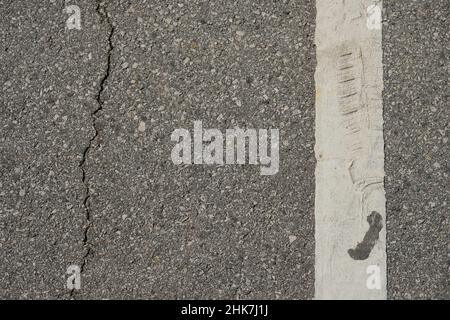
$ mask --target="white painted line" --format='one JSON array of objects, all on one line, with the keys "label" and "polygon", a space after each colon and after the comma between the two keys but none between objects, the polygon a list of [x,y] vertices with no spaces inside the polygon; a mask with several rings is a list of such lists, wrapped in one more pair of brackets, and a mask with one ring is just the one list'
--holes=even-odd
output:
[{"label": "white painted line", "polygon": [[384,184],[384,153],[382,105],[383,74],[382,70],[381,1],[367,0],[316,0],[317,12],[316,34],[317,58],[318,63],[315,76],[316,84],[316,159],[315,238],[316,248],[315,299],[386,299],[386,222]]}]

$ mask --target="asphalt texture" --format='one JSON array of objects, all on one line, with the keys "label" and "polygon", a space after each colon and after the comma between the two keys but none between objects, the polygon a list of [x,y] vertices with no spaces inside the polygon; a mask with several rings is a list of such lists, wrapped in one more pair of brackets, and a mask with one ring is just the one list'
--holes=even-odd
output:
[{"label": "asphalt texture", "polygon": [[450,246],[449,173],[450,168],[448,143],[449,135],[449,96],[450,84],[449,80],[450,62],[448,17],[450,16],[450,4],[447,0],[431,1],[392,1],[382,1],[385,9],[385,22],[383,31],[384,77],[385,160],[385,187],[387,202],[387,253],[388,275],[388,297],[392,299],[450,299]]},{"label": "asphalt texture", "polygon": [[[99,3],[76,1],[82,12],[82,30],[66,30],[63,2],[45,3],[38,1],[23,3],[2,1],[3,37],[1,54],[3,92],[2,103],[7,112],[2,118],[2,225],[1,297],[6,298],[278,298],[304,299],[313,297],[314,278],[314,82],[315,58],[314,37],[315,7],[313,1],[270,2],[257,5],[251,1],[231,1],[216,3],[201,1],[133,2],[115,1]],[[173,145],[169,135],[177,128],[192,129],[194,120],[202,120],[204,128],[278,128],[280,132],[280,172],[273,176],[261,176],[258,166],[226,166],[173,165],[170,156]],[[65,289],[66,269],[71,264],[81,265],[82,289],[76,292]]]},{"label": "asphalt texture", "polygon": [[[311,299],[314,295],[314,142],[315,0],[260,1],[90,1],[86,0],[14,1],[0,0],[0,267],[0,299],[137,299]],[[448,0],[421,1],[384,1],[384,88],[387,216],[388,294],[391,299],[450,298],[449,267],[448,151],[449,81],[448,23],[449,9]],[[192,129],[194,120],[202,120],[204,128],[278,128],[280,132],[280,171],[274,176],[260,176],[259,166],[232,166],[174,165],[171,160],[171,133],[178,128]],[[74,3],[81,8],[82,30],[67,30],[65,7]],[[82,290],[66,289],[67,266],[80,265]]]},{"label": "asphalt texture", "polygon": [[80,263],[84,250],[83,239],[85,222],[85,213],[82,206],[85,190],[79,165],[86,145],[93,133],[91,113],[97,106],[95,98],[104,63],[106,34],[101,26],[93,4],[89,1],[78,3],[83,6],[87,32],[65,32],[67,15],[63,11],[63,3],[35,1],[0,1],[1,26],[0,57],[1,109],[0,126],[1,130],[0,147],[1,178],[0,183],[0,294],[2,298],[64,298],[68,293],[65,287],[66,270],[69,265]]}]

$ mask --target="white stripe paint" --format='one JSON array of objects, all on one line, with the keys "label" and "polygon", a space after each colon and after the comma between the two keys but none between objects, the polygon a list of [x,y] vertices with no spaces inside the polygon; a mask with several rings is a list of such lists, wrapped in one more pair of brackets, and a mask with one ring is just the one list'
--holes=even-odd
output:
[{"label": "white stripe paint", "polygon": [[[381,35],[381,1],[367,0],[316,0],[317,11],[316,32],[317,59],[318,63],[315,76],[316,84],[316,143],[315,150],[317,162],[316,173],[315,221],[316,227],[315,239],[316,245],[315,299],[386,299],[386,253],[385,249],[386,227],[385,199],[383,182],[384,176],[384,152],[382,108],[382,93],[383,85]],[[374,239],[375,244],[366,260],[362,253],[368,250],[352,251],[354,257],[364,260],[355,260],[347,250],[357,248],[357,244],[363,241],[369,228],[368,217],[381,217],[382,229],[366,236],[367,240]]]}]

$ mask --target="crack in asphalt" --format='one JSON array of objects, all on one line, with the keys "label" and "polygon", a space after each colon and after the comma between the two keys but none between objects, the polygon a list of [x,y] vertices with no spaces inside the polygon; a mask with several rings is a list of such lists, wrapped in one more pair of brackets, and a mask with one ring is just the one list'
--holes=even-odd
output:
[{"label": "crack in asphalt", "polygon": [[[86,172],[86,162],[91,148],[99,134],[99,130],[97,124],[98,113],[103,109],[104,101],[102,95],[105,89],[106,83],[110,75],[111,69],[111,57],[113,49],[112,38],[115,30],[111,20],[106,9],[105,2],[98,0],[97,1],[96,11],[100,18],[100,22],[107,25],[108,29],[108,45],[106,67],[100,81],[99,87],[95,99],[97,102],[98,107],[90,114],[93,128],[94,130],[94,134],[90,139],[88,144],[83,153],[79,166],[82,172],[82,182],[85,188],[85,192],[83,202],[83,206],[85,213],[86,226],[83,232],[83,245],[86,249],[80,267],[81,274],[83,272],[87,264],[90,255],[92,251],[91,245],[89,241],[89,231],[92,225],[91,212],[89,201],[91,197],[91,191]],[[74,292],[72,289],[69,296],[73,297]]]}]

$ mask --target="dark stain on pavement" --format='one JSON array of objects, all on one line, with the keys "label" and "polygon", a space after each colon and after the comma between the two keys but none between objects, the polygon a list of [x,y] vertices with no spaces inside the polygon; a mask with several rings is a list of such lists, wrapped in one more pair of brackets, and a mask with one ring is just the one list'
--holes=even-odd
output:
[{"label": "dark stain on pavement", "polygon": [[369,229],[366,233],[362,242],[357,244],[356,248],[348,250],[350,257],[355,260],[366,260],[369,256],[379,237],[379,233],[382,228],[382,217],[377,211],[373,211],[367,218],[369,225]]}]

